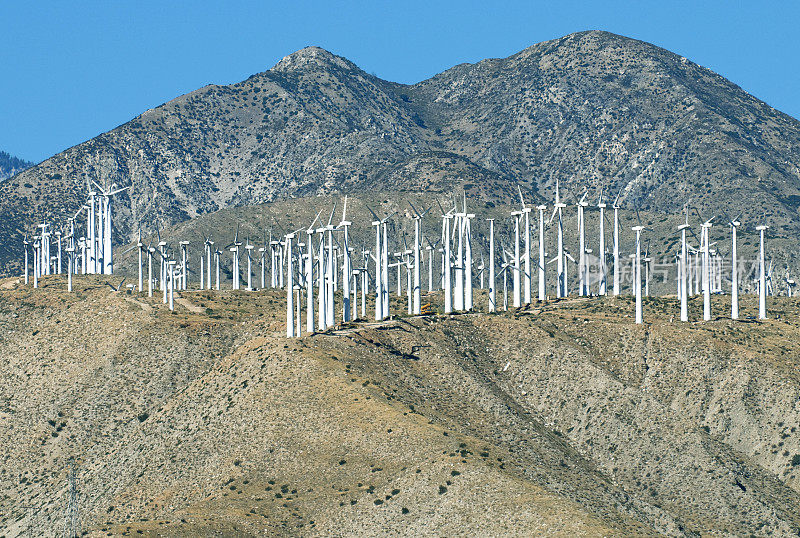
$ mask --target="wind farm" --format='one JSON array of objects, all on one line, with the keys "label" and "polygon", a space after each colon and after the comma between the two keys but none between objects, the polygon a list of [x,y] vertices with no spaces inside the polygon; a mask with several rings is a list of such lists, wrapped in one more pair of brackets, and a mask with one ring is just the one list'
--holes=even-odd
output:
[{"label": "wind farm", "polygon": [[[140,177],[143,163],[127,172],[76,174],[64,156],[10,178],[0,189],[24,188],[31,214],[0,230],[14,240],[0,257],[5,271],[0,280],[0,535],[296,536],[795,535],[800,531],[800,306],[796,291],[797,248],[788,186],[773,210],[768,186],[760,184],[751,204],[736,204],[727,185],[715,196],[700,189],[667,144],[656,144],[618,169],[593,154],[593,173],[563,165],[583,150],[568,146],[558,160],[517,143],[524,167],[507,157],[505,140],[475,140],[494,113],[466,114],[461,92],[479,76],[494,80],[501,68],[525,74],[534,55],[541,70],[565,47],[618,43],[602,33],[590,32],[499,60],[461,66],[418,85],[391,85],[318,48],[305,49],[233,89],[210,88],[143,115],[126,128],[136,132],[169,108],[169,122],[182,123],[205,96],[247,91],[247,101],[270,126],[227,130],[237,136],[249,129],[269,148],[238,157],[241,171],[226,168],[235,141],[212,156],[177,157],[165,176]],[[543,94],[558,113],[546,120],[526,112],[513,124],[554,139],[571,120],[555,85]],[[597,130],[610,163],[634,148],[610,126],[623,115],[611,105],[598,109]],[[368,105],[370,119],[342,114],[342,130],[357,124],[347,141],[328,139],[333,129],[321,119],[329,107],[349,112]],[[33,200],[41,182],[65,181],[63,202],[35,210]],[[268,138],[314,111],[317,122],[278,149]],[[313,185],[305,180],[317,172],[308,141],[327,147],[325,180]],[[600,81],[625,94],[634,83],[610,70]],[[293,146],[296,169],[285,179],[284,147]],[[697,71],[670,55],[670,69]],[[445,148],[457,136],[477,145]],[[636,134],[654,129],[655,121],[637,123]]]}]

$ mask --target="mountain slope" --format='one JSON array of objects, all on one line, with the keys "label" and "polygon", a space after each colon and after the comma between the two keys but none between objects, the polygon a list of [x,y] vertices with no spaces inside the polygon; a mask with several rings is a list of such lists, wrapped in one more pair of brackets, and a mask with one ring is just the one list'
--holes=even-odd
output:
[{"label": "mountain slope", "polygon": [[800,122],[767,106],[717,74],[661,48],[605,32],[584,32],[536,45],[508,58],[458,66],[408,89],[426,122],[441,128],[441,147],[464,155],[485,168],[516,177],[533,179],[534,186],[551,198],[556,178],[573,190],[608,188],[612,194],[622,192],[622,200],[660,211],[679,211],[687,199],[704,208],[727,209],[747,201],[747,217],[760,217],[764,210],[778,222],[796,221],[800,178]]},{"label": "mountain slope", "polygon": [[800,124],[708,70],[656,46],[594,30],[538,44],[508,58],[461,65],[411,87],[381,80],[362,71],[351,62],[313,46],[289,55],[271,69],[231,86],[209,86],[172,100],[111,131],[57,155],[0,186],[0,242],[11,247],[0,251],[0,266],[7,271],[18,263],[22,232],[45,216],[56,221],[74,213],[83,201],[88,180],[133,186],[114,201],[118,241],[142,227],[146,230],[233,205],[248,205],[293,196],[368,189],[452,192],[477,183],[482,197],[513,200],[518,181],[529,194],[540,192],[550,197],[556,177],[570,190],[605,187],[613,194],[620,191],[624,205],[675,212],[689,199],[705,213],[744,211],[748,223],[769,216],[773,234],[791,235],[800,222],[796,209],[800,200]]},{"label": "mountain slope", "polygon": [[[770,299],[768,320],[755,324],[718,319],[701,325],[669,323],[677,307],[676,299],[646,299],[644,325],[633,324],[631,297],[550,302],[531,309],[476,315],[402,317],[380,324],[359,322],[342,329],[289,341],[283,335],[283,292],[185,291],[172,314],[157,295],[114,293],[102,277],[77,277],[75,293],[67,293],[65,278],[51,276],[35,291],[15,278],[0,282],[0,447],[0,535],[52,536],[63,532],[71,461],[76,465],[77,501],[83,527],[92,536],[118,535],[177,536],[372,536],[390,534],[417,536],[796,535],[800,528],[799,342],[794,299]],[[742,296],[743,315],[757,311],[757,299]],[[701,301],[691,300],[691,317],[700,317]],[[442,294],[425,296],[441,311]],[[394,311],[401,311],[402,298],[392,297]],[[486,304],[486,295],[477,291],[477,303]]]},{"label": "mountain slope", "polygon": [[0,182],[30,167],[35,164],[18,158],[4,151],[0,151]]}]

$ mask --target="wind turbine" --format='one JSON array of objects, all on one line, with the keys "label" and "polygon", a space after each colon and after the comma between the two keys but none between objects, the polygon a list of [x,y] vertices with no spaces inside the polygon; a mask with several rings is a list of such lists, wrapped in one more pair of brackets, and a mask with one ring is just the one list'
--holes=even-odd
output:
[{"label": "wind turbine", "polygon": [[183,290],[187,290],[187,271],[188,253],[188,249],[189,241],[180,241],[179,244],[181,248],[181,252],[182,258],[181,265],[180,284],[179,289]]},{"label": "wind turbine", "polygon": [[142,292],[143,282],[143,271],[142,267],[143,257],[143,244],[141,238],[141,229],[139,229],[137,237],[137,245],[136,243],[138,258],[138,286],[137,290],[140,294]]},{"label": "wind turbine", "polygon": [[24,279],[26,286],[29,282],[29,260],[28,245],[30,244],[27,239],[27,235],[26,233],[23,239],[24,257]]},{"label": "wind turbine", "polygon": [[239,226],[237,223],[237,227],[234,240],[231,244],[226,247],[232,253],[232,289],[236,290],[240,289],[240,280],[239,257],[240,247],[242,243],[238,241]]},{"label": "wind turbine", "polygon": [[585,210],[588,204],[585,199],[589,191],[585,189],[583,195],[580,200],[577,200],[578,218],[579,252],[578,270],[579,276],[579,296],[588,296],[588,287],[586,255],[585,232],[585,224],[584,220]]},{"label": "wind turbine", "polygon": [[259,289],[263,291],[266,287],[266,254],[267,248],[266,227],[263,230],[263,245],[258,248],[260,268],[260,285]]},{"label": "wind turbine", "polygon": [[155,249],[150,243],[147,248],[148,258],[148,297],[153,297],[153,287],[152,264],[152,256],[155,251]]},{"label": "wind turbine", "polygon": [[702,243],[701,247],[702,255],[702,281],[704,304],[704,321],[711,321],[710,292],[710,258],[709,231],[712,225],[711,222],[714,217],[701,224],[702,228],[701,239]]},{"label": "wind turbine", "polygon": [[538,211],[539,237],[538,277],[538,300],[541,302],[546,299],[546,268],[545,235],[544,212],[546,209],[546,205],[540,205],[536,207]]},{"label": "wind turbine", "polygon": [[600,258],[600,279],[598,293],[599,296],[605,296],[607,292],[607,271],[606,256],[605,233],[605,224],[604,222],[606,205],[603,201],[603,192],[601,188],[597,207],[599,210],[599,247],[598,251]]},{"label": "wind turbine", "polygon": [[514,272],[512,277],[513,279],[513,304],[514,308],[519,308],[521,305],[521,297],[520,274],[521,270],[520,261],[520,223],[523,213],[520,211],[513,211],[510,215],[514,218],[515,228],[515,238],[513,264]]},{"label": "wind turbine", "polygon": [[467,311],[473,311],[473,277],[472,266],[473,262],[471,242],[471,221],[476,215],[467,212],[465,207],[464,224],[464,233],[465,253],[464,266],[465,264],[464,279],[464,309]]},{"label": "wind turbine", "polygon": [[388,215],[384,219],[380,219],[370,207],[366,206],[374,218],[372,225],[376,227],[376,240],[375,255],[372,257],[375,263],[376,271],[375,284],[376,290],[375,319],[379,321],[383,320],[389,317],[389,309],[388,298],[389,294],[388,285],[388,241],[387,222],[394,214]]},{"label": "wind turbine", "polygon": [[[211,290],[212,288],[212,252],[214,241],[209,237],[207,237],[204,243],[206,260],[206,289]],[[201,274],[201,282],[203,278]]]},{"label": "wind turbine", "polygon": [[613,296],[619,296],[620,292],[620,274],[621,266],[619,256],[619,214],[618,216],[619,207],[618,203],[619,199],[619,192],[612,206],[614,211],[613,232],[613,249],[614,269],[613,292]]},{"label": "wind turbine", "polygon": [[73,259],[75,251],[74,247],[69,246],[65,249],[67,253],[69,266],[67,271],[68,275],[68,292],[73,292],[73,276],[72,278]]},{"label": "wind turbine", "polygon": [[247,291],[253,291],[252,284],[252,251],[254,247],[250,242],[248,236],[244,246],[246,251],[247,259]]},{"label": "wind turbine", "polygon": [[101,192],[102,208],[102,220],[103,226],[102,233],[103,249],[102,247],[103,257],[103,274],[113,274],[112,226],[111,200],[113,196],[131,188],[131,186],[120,188],[115,190],[116,184],[112,184],[109,190],[104,189],[94,182]]},{"label": "wind turbine", "polygon": [[[325,230],[327,233],[327,262],[325,266],[326,279],[327,283],[326,290],[326,297],[324,314],[326,317],[326,326],[331,327],[335,324],[334,317],[334,310],[335,273],[334,264],[335,260],[334,251],[334,245],[333,232],[336,228],[332,225],[332,221],[336,207],[336,203],[335,201]],[[319,315],[323,315],[322,311]]]},{"label": "wind turbine", "polygon": [[681,234],[681,248],[678,267],[678,289],[680,304],[680,320],[684,322],[688,321],[688,304],[687,281],[687,258],[686,231],[689,227],[688,220],[688,207],[687,205],[686,222],[678,227]]},{"label": "wind turbine", "polygon": [[[420,214],[409,200],[409,204],[414,212],[415,232],[415,237],[413,250],[414,258],[413,293],[413,314],[418,316],[421,312],[421,295],[420,272],[421,254],[420,256],[421,234],[421,221],[424,216],[431,209],[429,208]],[[432,274],[429,280],[429,292],[432,278]]]},{"label": "wind turbine", "polygon": [[306,329],[309,334],[313,334],[315,330],[314,307],[314,275],[313,268],[315,261],[313,243],[313,238],[315,231],[314,226],[322,211],[320,211],[306,230],[308,249],[307,247],[306,265],[305,269],[306,273],[305,279],[307,307],[306,318]]},{"label": "wind turbine", "polygon": [[443,241],[443,254],[444,258],[442,264],[444,291],[444,308],[445,314],[450,314],[453,310],[452,300],[451,265],[450,240],[450,224],[452,217],[451,211],[442,215],[443,221],[443,231],[442,235]]},{"label": "wind turbine", "polygon": [[495,263],[495,251],[494,228],[494,219],[487,219],[489,223],[489,304],[488,308],[489,312],[495,312],[496,308],[496,286]]},{"label": "wind turbine", "polygon": [[550,223],[558,215],[557,230],[557,298],[567,297],[567,281],[565,271],[564,247],[563,242],[563,225],[562,210],[567,206],[560,201],[559,188],[559,181],[557,177],[556,184],[556,194],[555,198],[554,211],[550,219]]},{"label": "wind turbine", "polygon": [[738,217],[728,221],[731,228],[731,238],[732,242],[731,259],[731,319],[735,320],[739,318],[739,306],[738,293],[739,295],[737,248],[737,229],[740,224]]},{"label": "wind turbine", "polygon": [[531,268],[530,264],[531,258],[530,254],[531,250],[530,223],[530,215],[532,208],[526,206],[521,190],[521,186],[517,185],[522,207],[522,214],[524,218],[524,266],[523,280],[524,284],[524,295],[523,300],[525,304],[531,304]]},{"label": "wind turbine", "polygon": [[351,305],[350,288],[352,276],[352,264],[350,256],[350,250],[348,228],[353,223],[346,220],[347,195],[344,197],[342,218],[339,224],[339,228],[343,230],[343,249],[342,272],[343,296],[343,322],[347,322],[351,321]]},{"label": "wind turbine", "polygon": [[641,250],[640,235],[644,227],[640,225],[638,225],[631,228],[636,234],[636,243],[635,241],[636,252],[634,262],[634,289],[636,306],[635,304],[635,324],[642,324],[642,298],[641,275]]},{"label": "wind turbine", "polygon": [[766,319],[766,285],[765,262],[765,251],[764,246],[765,230],[769,228],[767,225],[763,224],[755,227],[757,231],[759,231],[760,236],[759,259],[759,264],[760,268],[759,275],[759,319]]},{"label": "wind turbine", "polygon": [[294,233],[290,233],[285,236],[287,253],[287,284],[286,288],[287,292],[287,305],[286,309],[287,317],[287,337],[292,338],[296,336],[295,331],[294,295],[294,293],[292,259],[292,241],[294,238]]}]

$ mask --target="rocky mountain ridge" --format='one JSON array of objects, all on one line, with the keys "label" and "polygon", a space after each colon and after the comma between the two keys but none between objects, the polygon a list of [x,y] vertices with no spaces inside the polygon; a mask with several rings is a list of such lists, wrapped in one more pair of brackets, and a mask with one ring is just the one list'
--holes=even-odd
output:
[{"label": "rocky mountain ridge", "polygon": [[121,243],[141,227],[149,230],[233,205],[245,205],[310,194],[400,189],[445,192],[478,187],[487,198],[513,200],[517,184],[527,193],[552,198],[556,178],[572,193],[588,188],[595,197],[602,188],[609,197],[619,192],[623,205],[676,213],[688,201],[706,214],[741,213],[748,223],[768,219],[774,235],[792,236],[800,224],[800,123],[753,97],[720,76],[683,58],[653,45],[604,32],[590,30],[535,45],[510,57],[459,65],[416,85],[387,82],[364,72],[351,62],[314,46],[289,55],[271,69],[229,86],[208,86],[151,109],[126,124],[57,155],[0,185],[0,242],[7,246],[0,255],[0,266],[10,271],[19,259],[22,233],[44,216],[57,220],[72,214],[83,201],[87,180],[134,187],[114,200],[116,233]]}]

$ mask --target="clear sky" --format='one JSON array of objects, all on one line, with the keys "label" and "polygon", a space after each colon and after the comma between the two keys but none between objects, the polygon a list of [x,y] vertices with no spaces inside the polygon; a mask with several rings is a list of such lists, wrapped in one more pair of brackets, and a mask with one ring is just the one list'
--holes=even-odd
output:
[{"label": "clear sky", "polygon": [[795,117],[800,115],[800,2],[738,1],[548,1],[492,2],[416,0],[355,2],[284,0],[279,2],[135,0],[37,1],[0,0],[0,149],[37,162],[125,122],[149,108],[210,83],[233,83],[271,67],[282,57],[307,45],[317,45],[350,59],[366,71],[386,79],[406,83],[417,82],[459,63],[510,55],[530,45],[581,30],[601,29],[658,44],[720,73],[767,103]]}]

